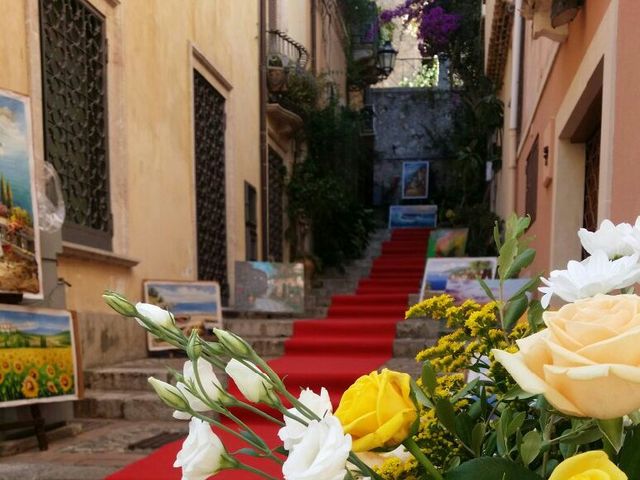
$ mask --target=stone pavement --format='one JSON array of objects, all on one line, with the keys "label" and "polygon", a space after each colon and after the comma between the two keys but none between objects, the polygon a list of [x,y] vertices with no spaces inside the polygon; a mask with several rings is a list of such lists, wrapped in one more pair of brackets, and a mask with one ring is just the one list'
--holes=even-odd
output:
[{"label": "stone pavement", "polygon": [[82,432],[77,436],[64,439],[51,441],[47,451],[41,452],[36,449],[13,456],[0,458],[0,480],[99,480],[128,464],[149,454],[153,450],[130,450],[129,445],[164,432],[171,434],[176,433],[187,435],[188,427],[187,422],[171,421],[139,421],[87,419],[79,419],[72,422],[82,424]]}]

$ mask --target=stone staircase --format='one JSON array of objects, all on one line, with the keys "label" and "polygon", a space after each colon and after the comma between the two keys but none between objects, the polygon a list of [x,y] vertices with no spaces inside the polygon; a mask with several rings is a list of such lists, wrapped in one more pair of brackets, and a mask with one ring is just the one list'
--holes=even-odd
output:
[{"label": "stone staircase", "polygon": [[[149,375],[164,381],[172,380],[167,367],[180,371],[185,358],[178,351],[177,358],[148,358],[84,370],[85,395],[83,399],[74,403],[75,417],[135,420],[166,420],[171,418],[171,410],[159,401],[147,382]],[[382,243],[390,235],[386,229],[375,233],[363,258],[348,265],[344,272],[329,270],[315,277],[312,287],[306,296],[306,319],[325,317],[332,295],[353,293],[360,278],[368,275],[373,259],[379,255]],[[269,358],[283,355],[286,340],[292,335],[294,318],[270,318],[239,317],[225,319],[225,328],[245,338],[262,357]],[[436,340],[438,333],[438,323],[423,319],[406,321],[398,323],[394,350],[394,358],[386,365],[390,368],[399,369],[418,376],[421,369],[414,359],[417,352]],[[226,375],[222,372],[216,372],[222,383],[226,385]],[[413,294],[408,301],[415,301]]]}]

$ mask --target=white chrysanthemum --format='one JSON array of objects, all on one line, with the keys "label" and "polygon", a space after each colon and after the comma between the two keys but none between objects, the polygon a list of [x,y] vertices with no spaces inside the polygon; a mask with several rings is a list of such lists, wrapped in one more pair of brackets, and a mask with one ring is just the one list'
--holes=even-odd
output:
[{"label": "white chrysanthemum", "polygon": [[[610,259],[612,259],[623,256],[628,256],[640,251],[640,230],[637,230],[638,236],[638,248],[636,249],[631,243],[633,240],[634,227],[627,223],[622,223],[615,225],[609,220],[605,219],[601,224],[599,229],[594,232],[582,228],[577,232],[583,247],[589,254],[593,255],[598,251],[604,251]],[[640,224],[636,220],[636,228]]]},{"label": "white chrysanthemum", "polygon": [[573,302],[579,299],[590,297],[600,293],[604,294],[614,290],[629,287],[640,281],[640,265],[638,265],[638,254],[628,255],[615,260],[609,260],[606,251],[596,251],[593,255],[581,262],[573,261],[569,262],[566,270],[556,270],[551,272],[549,279],[542,278],[542,282],[547,286],[538,288],[544,295],[541,300],[542,306],[547,308],[553,295],[556,295],[568,302]]}]

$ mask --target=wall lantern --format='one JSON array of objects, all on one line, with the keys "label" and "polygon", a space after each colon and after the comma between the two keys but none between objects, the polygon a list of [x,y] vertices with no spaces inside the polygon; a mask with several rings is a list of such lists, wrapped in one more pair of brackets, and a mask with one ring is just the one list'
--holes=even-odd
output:
[{"label": "wall lantern", "polygon": [[583,0],[553,0],[551,7],[551,24],[553,28],[570,23],[576,16],[583,4]]},{"label": "wall lantern", "polygon": [[380,75],[386,78],[390,75],[394,68],[398,51],[394,49],[390,41],[386,41],[382,47],[378,49],[377,56],[377,67]]}]

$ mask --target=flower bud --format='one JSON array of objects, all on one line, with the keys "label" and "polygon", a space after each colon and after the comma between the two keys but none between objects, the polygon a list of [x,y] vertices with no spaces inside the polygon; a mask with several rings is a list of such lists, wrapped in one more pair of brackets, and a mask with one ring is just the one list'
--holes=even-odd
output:
[{"label": "flower bud", "polygon": [[198,329],[192,329],[187,345],[186,352],[190,360],[195,361],[199,358],[202,352],[202,345],[198,333]]},{"label": "flower bud", "polygon": [[152,304],[142,303],[139,302],[134,306],[137,311],[137,320],[143,327],[146,326],[139,318],[143,318],[149,321],[159,327],[163,327],[169,329],[175,328],[175,320],[172,314],[166,310]]},{"label": "flower bud", "polygon": [[182,411],[188,410],[188,403],[179,390],[175,387],[165,382],[159,380],[153,377],[149,377],[148,381],[152,386],[162,401],[172,408]]},{"label": "flower bud", "polygon": [[232,356],[236,356],[242,358],[250,357],[250,353],[254,351],[249,344],[243,339],[234,333],[224,330],[215,328],[214,333],[220,342],[228,351]]},{"label": "flower bud", "polygon": [[121,295],[115,292],[109,291],[105,291],[102,296],[106,304],[119,314],[128,317],[134,317],[137,315],[137,311],[133,304]]}]

